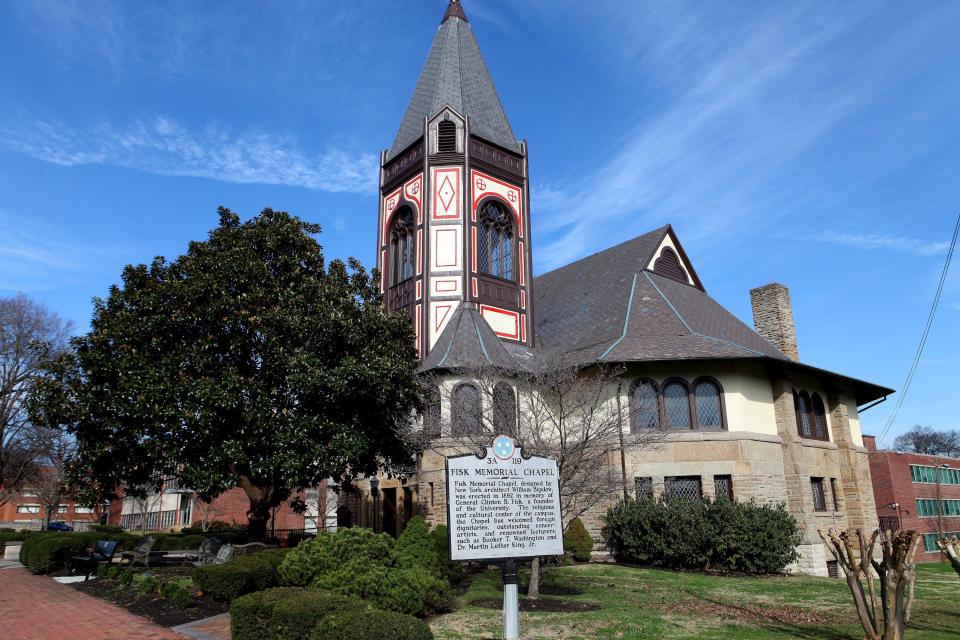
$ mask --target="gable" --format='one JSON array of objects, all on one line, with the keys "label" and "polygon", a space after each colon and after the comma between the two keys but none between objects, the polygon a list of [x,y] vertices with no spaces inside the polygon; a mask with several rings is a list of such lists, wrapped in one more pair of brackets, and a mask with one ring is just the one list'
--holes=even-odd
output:
[{"label": "gable", "polygon": [[671,279],[678,282],[704,290],[704,288],[671,227],[668,226],[665,234],[657,247],[652,254],[646,266],[646,270]]}]

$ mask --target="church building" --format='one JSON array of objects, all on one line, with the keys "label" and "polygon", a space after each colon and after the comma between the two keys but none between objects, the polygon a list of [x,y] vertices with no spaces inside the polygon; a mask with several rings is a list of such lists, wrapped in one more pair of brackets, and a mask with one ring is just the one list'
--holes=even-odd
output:
[{"label": "church building", "polygon": [[[868,456],[860,429],[859,412],[886,397],[892,390],[803,363],[799,357],[788,289],[774,283],[750,291],[755,327],[750,328],[710,297],[676,230],[668,224],[547,273],[534,275],[527,141],[516,138],[459,0],[450,0],[392,144],[382,153],[377,250],[385,303],[391,311],[410,315],[424,371],[445,380],[456,391],[430,405],[423,429],[433,428],[431,445],[408,475],[379,478],[373,488],[361,481],[341,508],[343,521],[397,534],[411,515],[424,514],[433,525],[446,523],[444,459],[468,405],[480,405],[479,393],[457,377],[470,366],[489,365],[507,371],[521,359],[537,352],[559,355],[584,366],[615,365],[622,371],[617,401],[630,409],[623,431],[664,430],[664,440],[657,448],[626,449],[622,460],[634,495],[726,496],[735,499],[784,504],[805,531],[795,571],[827,576],[830,556],[816,534],[817,528],[877,527]],[[584,521],[601,547],[600,517],[619,496],[614,493],[607,504],[584,515]]]}]

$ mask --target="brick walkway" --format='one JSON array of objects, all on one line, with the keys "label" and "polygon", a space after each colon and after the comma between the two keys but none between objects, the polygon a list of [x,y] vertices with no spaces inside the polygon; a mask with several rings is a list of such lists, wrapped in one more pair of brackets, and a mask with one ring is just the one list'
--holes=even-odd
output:
[{"label": "brick walkway", "polygon": [[60,584],[48,577],[31,575],[21,568],[7,568],[0,571],[0,635],[6,640],[59,640],[65,638],[74,640],[182,640],[184,637],[103,600],[85,594],[68,585]]}]

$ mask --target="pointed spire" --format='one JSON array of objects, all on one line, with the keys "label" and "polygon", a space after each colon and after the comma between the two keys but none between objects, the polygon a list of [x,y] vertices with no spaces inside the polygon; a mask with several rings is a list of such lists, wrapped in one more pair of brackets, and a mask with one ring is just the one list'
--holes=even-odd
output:
[{"label": "pointed spire", "polygon": [[464,11],[460,2],[460,0],[451,0],[441,21],[441,25],[453,16],[465,21],[468,21]]},{"label": "pointed spire", "polygon": [[393,144],[388,153],[388,160],[394,157],[423,135],[424,118],[431,118],[446,105],[470,118],[471,133],[508,149],[518,150],[519,146],[505,113],[469,24],[458,0],[451,0],[434,40]]}]

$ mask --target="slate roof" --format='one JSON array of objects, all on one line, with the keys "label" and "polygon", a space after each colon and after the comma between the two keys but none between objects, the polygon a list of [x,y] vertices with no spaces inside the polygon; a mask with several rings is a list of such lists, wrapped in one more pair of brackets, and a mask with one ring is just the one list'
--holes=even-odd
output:
[{"label": "slate roof", "polygon": [[890,394],[892,390],[793,361],[715,301],[704,290],[646,270],[646,266],[670,229],[666,226],[535,278],[533,284],[537,341],[544,350],[562,353],[571,360],[584,363],[697,360],[758,359],[776,367],[805,370],[810,374],[830,377],[855,387],[858,399],[869,401]]},{"label": "slate roof", "polygon": [[471,368],[479,366],[492,366],[508,369],[518,367],[518,361],[507,349],[504,342],[499,339],[474,306],[470,303],[462,303],[454,313],[436,342],[420,366],[420,370]]},{"label": "slate roof", "polygon": [[445,106],[449,106],[469,119],[471,133],[510,150],[519,150],[519,145],[507,118],[467,19],[459,3],[452,1],[448,7],[433,42],[395,139],[386,159],[390,160],[423,135],[424,120],[433,116]]}]

